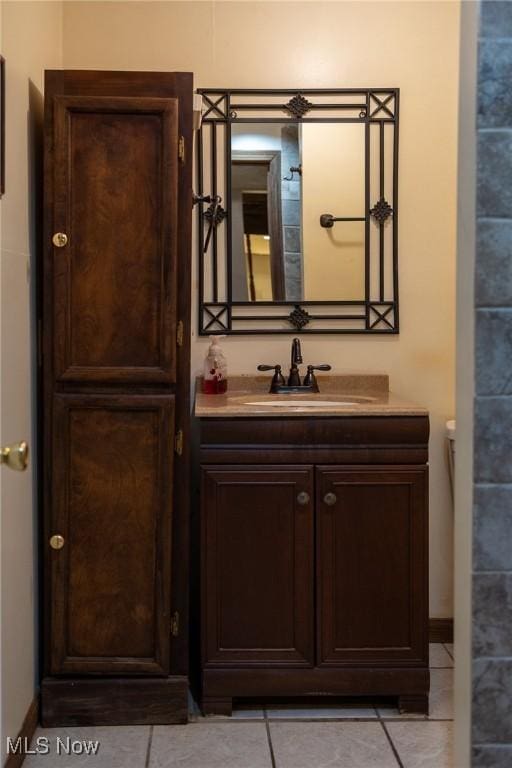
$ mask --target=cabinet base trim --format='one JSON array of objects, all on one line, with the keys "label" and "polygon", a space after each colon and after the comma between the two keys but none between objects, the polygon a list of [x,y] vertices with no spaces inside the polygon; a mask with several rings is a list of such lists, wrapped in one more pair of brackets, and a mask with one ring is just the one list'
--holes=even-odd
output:
[{"label": "cabinet base trim", "polygon": [[429,618],[429,642],[434,643],[453,643],[453,633],[454,623],[452,618]]},{"label": "cabinet base trim", "polygon": [[428,668],[393,668],[381,669],[355,669],[317,668],[306,670],[294,669],[292,675],[290,669],[271,669],[203,670],[203,702],[225,702],[227,698],[245,697],[318,696],[334,695],[343,696],[397,696],[406,701],[428,696],[430,678]]},{"label": "cabinet base trim", "polygon": [[67,679],[45,678],[42,683],[41,694],[41,722],[44,727],[70,726],[117,725],[156,725],[186,723],[188,719],[188,681],[186,677],[175,676],[161,679]]}]

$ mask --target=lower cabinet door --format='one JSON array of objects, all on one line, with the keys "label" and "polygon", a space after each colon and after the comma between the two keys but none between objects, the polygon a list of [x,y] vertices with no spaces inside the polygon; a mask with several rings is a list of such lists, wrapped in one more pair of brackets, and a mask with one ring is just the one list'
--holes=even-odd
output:
[{"label": "lower cabinet door", "polygon": [[110,674],[123,673],[165,675],[169,672],[172,487],[174,398],[170,396],[86,395],[57,395],[54,402],[52,513],[46,532],[47,561],[51,578],[50,665],[52,674]]},{"label": "lower cabinet door", "polygon": [[384,664],[395,665],[426,661],[428,657],[428,586],[427,467],[374,467],[360,468],[324,466],[317,468],[317,518],[318,664]]},{"label": "lower cabinet door", "polygon": [[202,572],[203,662],[206,666],[284,666],[312,666],[314,661],[314,625],[313,602],[314,583],[313,468],[309,466],[243,466],[205,466],[202,470]]}]

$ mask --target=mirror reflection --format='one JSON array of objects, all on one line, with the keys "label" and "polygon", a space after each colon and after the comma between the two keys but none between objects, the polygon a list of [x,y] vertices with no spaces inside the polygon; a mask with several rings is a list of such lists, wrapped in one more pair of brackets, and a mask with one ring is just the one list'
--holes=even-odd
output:
[{"label": "mirror reflection", "polygon": [[[231,145],[232,235],[232,297],[238,302],[363,300],[364,296],[365,268],[365,144],[364,127],[359,123],[249,123],[233,125]],[[336,222],[330,227],[320,226],[320,216],[325,215],[352,220]]]}]

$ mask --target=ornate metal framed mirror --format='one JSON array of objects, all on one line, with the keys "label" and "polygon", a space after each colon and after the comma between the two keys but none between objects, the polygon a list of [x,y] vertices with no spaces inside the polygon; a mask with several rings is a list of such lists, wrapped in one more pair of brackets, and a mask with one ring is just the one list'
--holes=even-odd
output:
[{"label": "ornate metal framed mirror", "polygon": [[399,89],[393,88],[368,89],[291,90],[199,89],[203,102],[202,122],[197,141],[199,268],[199,334],[352,333],[393,334],[399,331],[398,294],[398,139]]}]

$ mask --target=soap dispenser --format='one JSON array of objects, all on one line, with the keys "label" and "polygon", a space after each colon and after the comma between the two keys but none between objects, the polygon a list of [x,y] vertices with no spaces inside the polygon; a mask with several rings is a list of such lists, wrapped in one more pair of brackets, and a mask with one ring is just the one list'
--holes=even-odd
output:
[{"label": "soap dispenser", "polygon": [[206,394],[224,394],[227,390],[227,362],[219,343],[225,336],[221,335],[210,335],[210,345],[204,362],[203,385],[203,392]]}]

